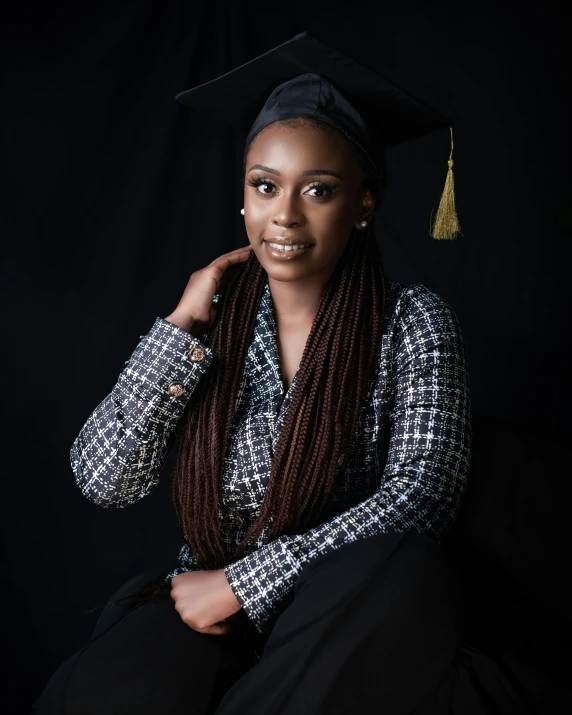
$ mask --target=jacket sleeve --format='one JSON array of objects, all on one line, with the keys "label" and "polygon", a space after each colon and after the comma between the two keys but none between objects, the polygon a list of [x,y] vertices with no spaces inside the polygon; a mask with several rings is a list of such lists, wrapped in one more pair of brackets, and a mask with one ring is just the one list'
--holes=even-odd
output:
[{"label": "jacket sleeve", "polygon": [[390,414],[390,430],[387,460],[377,489],[370,497],[303,534],[281,536],[224,569],[228,582],[248,617],[260,632],[264,632],[291,600],[297,577],[304,565],[321,555],[335,550],[347,543],[382,533],[416,530],[439,541],[456,518],[469,473],[472,437],[471,422],[470,387],[462,337],[457,316],[444,300],[421,284],[407,291],[396,325],[392,359],[394,400]]},{"label": "jacket sleeve", "polygon": [[[156,484],[174,435],[176,426],[194,390],[213,359],[213,353],[206,343],[164,319],[157,317],[149,333],[144,336],[125,365],[112,391],[90,415],[71,448],[71,465],[79,488],[88,499],[103,507],[110,508],[124,507],[147,495]],[[169,386],[175,382],[181,383],[185,390],[179,395],[170,395]],[[201,347],[205,355],[199,362],[201,351],[192,351]]]}]

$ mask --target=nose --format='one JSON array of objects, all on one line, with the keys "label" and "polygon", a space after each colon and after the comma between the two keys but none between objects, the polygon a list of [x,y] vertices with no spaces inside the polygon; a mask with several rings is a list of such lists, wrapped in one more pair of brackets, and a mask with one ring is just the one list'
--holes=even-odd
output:
[{"label": "nose", "polygon": [[298,227],[304,224],[305,220],[304,216],[296,196],[291,195],[286,191],[280,197],[276,198],[273,207],[272,222],[274,225],[286,228],[294,227]]}]

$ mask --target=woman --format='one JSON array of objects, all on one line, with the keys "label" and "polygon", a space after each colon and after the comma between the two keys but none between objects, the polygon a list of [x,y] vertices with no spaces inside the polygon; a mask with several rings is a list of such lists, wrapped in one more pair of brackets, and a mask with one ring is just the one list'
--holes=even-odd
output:
[{"label": "woman", "polygon": [[[383,153],[366,111],[339,88],[350,83],[363,98],[372,72],[350,61],[304,33],[231,74],[178,96],[191,106],[235,112],[238,124],[248,123],[244,168],[244,219],[250,245],[223,255],[192,275],[176,310],[156,322],[137,347],[109,396],[93,411],[72,448],[72,466],[82,493],[103,507],[125,507],[152,490],[174,438],[178,442],[172,495],[184,539],[177,566],[168,574],[141,574],[130,581],[107,603],[89,643],[58,669],[35,706],[34,713],[240,714],[414,713],[485,712],[496,696],[497,712],[526,712],[499,673],[488,672],[486,699],[473,684],[480,655],[464,645],[459,588],[439,544],[457,515],[469,471],[471,440],[469,381],[459,323],[451,306],[424,285],[405,286],[384,276],[373,230],[374,213],[386,189]],[[410,118],[409,137],[447,123],[430,109],[405,96],[406,110],[401,123],[383,106],[388,145]],[[261,84],[268,89],[260,109]],[[252,122],[250,102],[259,112]]]}]

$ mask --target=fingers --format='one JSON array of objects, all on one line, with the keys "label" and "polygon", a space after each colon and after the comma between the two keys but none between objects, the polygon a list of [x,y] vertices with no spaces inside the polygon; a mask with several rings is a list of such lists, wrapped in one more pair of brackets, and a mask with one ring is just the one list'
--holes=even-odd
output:
[{"label": "fingers", "polygon": [[234,631],[235,627],[232,623],[220,622],[207,627],[201,629],[197,628],[193,629],[199,632],[212,635],[223,635],[228,634]]},{"label": "fingers", "polygon": [[191,619],[183,617],[180,609],[175,606],[175,609],[185,624],[190,628],[200,633],[215,635],[222,635],[233,632],[236,627],[234,623],[225,621],[221,621],[211,625],[202,627],[195,624]]},{"label": "fingers", "polygon": [[229,266],[242,260],[251,252],[252,248],[251,243],[246,246],[244,246],[219,256],[211,262],[211,266],[215,265],[223,270]]},{"label": "fingers", "polygon": [[251,252],[251,247],[243,249],[236,253],[228,254],[219,258],[219,263],[214,263],[220,270],[224,272],[231,266],[241,262],[248,258]]}]

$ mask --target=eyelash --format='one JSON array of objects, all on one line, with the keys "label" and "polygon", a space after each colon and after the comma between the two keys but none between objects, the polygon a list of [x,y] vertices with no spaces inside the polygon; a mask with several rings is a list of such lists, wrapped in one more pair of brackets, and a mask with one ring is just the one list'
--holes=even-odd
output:
[{"label": "eyelash", "polygon": [[[326,196],[316,196],[310,197],[320,200],[327,200],[334,194],[338,187],[338,184],[327,182],[316,182],[310,186],[308,190],[320,188],[326,190]],[[249,180],[247,182],[249,186],[256,187],[263,185],[269,185],[275,187],[276,185],[272,181],[261,176],[256,176]],[[261,192],[256,192],[264,198],[271,198],[273,194],[265,194]]]}]

